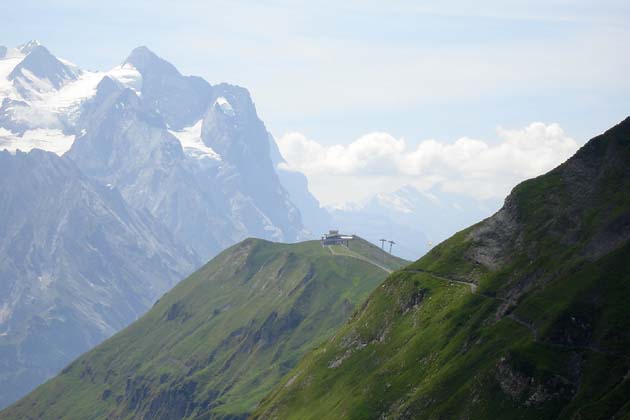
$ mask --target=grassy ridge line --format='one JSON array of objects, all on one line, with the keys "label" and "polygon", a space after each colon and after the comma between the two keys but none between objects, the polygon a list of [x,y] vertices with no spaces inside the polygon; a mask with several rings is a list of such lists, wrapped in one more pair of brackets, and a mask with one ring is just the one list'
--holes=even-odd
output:
[{"label": "grassy ridge line", "polygon": [[370,297],[364,306],[333,338],[305,356],[302,362],[263,400],[253,416],[258,419],[315,419],[319,418],[362,419],[435,418],[518,419],[560,418],[565,419],[630,418],[630,314],[627,303],[630,296],[630,118],[585,145],[573,158],[547,174],[516,186],[497,215],[458,233],[403,270],[395,271]]},{"label": "grassy ridge line", "polygon": [[85,418],[245,418],[268,391],[300,360],[304,353],[329,338],[384,279],[387,273],[366,260],[374,260],[390,269],[397,269],[407,262],[385,254],[373,245],[360,239],[353,241],[353,251],[361,258],[345,255],[333,255],[316,241],[293,244],[279,244],[251,238],[225,251],[162,297],[147,314],[129,327],[78,359],[56,377],[13,406],[0,413],[1,419],[56,418],[62,419]]}]

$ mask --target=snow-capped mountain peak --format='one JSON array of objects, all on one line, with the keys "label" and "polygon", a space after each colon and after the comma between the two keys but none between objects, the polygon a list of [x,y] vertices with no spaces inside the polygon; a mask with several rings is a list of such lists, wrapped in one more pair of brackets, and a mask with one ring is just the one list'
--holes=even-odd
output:
[{"label": "snow-capped mountain peak", "polygon": [[179,71],[172,64],[161,58],[147,47],[145,46],[141,46],[134,49],[123,63],[123,65],[130,65],[137,69],[142,74],[147,72],[156,73],[168,73],[180,75]]},{"label": "snow-capped mountain peak", "polygon": [[17,50],[24,55],[28,55],[29,54],[37,47],[41,46],[42,44],[37,40],[29,40],[29,41],[25,43],[18,46]]},{"label": "snow-capped mountain peak", "polygon": [[163,116],[167,125],[175,130],[181,130],[194,124],[201,118],[212,103],[212,86],[202,78],[182,75],[175,66],[160,57],[146,47],[142,46],[134,49],[123,63],[123,68],[129,68],[129,66],[138,71],[142,79],[140,91],[145,103],[156,112]]},{"label": "snow-capped mountain peak", "polygon": [[30,52],[11,72],[8,77],[22,97],[27,98],[38,98],[40,93],[58,90],[63,86],[69,82],[77,79],[81,72],[78,68],[64,63],[59,60],[44,47],[40,45],[33,47]]},{"label": "snow-capped mountain peak", "polygon": [[33,41],[19,47],[7,49],[0,61],[0,128],[0,149],[29,151],[33,148],[40,148],[59,154],[64,154],[72,144],[77,121],[83,110],[83,104],[96,95],[99,84],[106,79],[116,85],[118,90],[129,88],[140,95],[144,78],[133,64],[128,63],[117,66],[107,72],[83,71],[69,61],[56,57],[38,42]]}]

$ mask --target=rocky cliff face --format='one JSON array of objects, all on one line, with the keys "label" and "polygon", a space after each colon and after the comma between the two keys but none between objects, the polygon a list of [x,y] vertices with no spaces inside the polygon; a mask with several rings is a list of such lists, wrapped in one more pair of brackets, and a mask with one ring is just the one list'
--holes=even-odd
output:
[{"label": "rocky cliff face", "polygon": [[188,165],[183,149],[178,139],[168,132],[160,115],[146,108],[133,90],[121,86],[106,77],[99,85],[95,97],[85,105],[85,109],[79,120],[79,127],[84,134],[78,137],[67,155],[86,174],[101,183],[115,186],[132,207],[146,210],[167,226],[174,234],[194,248],[204,258],[221,248],[220,236],[225,235],[224,242],[229,242],[234,236],[227,232],[228,218],[220,219],[220,202],[196,176],[194,169]]},{"label": "rocky cliff face", "polygon": [[86,103],[77,125],[82,134],[78,136],[67,156],[74,160],[83,172],[102,183],[116,186],[130,204],[139,209],[146,209],[205,258],[213,256],[221,249],[247,236],[264,237],[280,241],[295,241],[304,235],[299,211],[292,203],[276,174],[270,158],[268,133],[257,115],[249,94],[245,89],[228,85],[219,85],[213,89],[214,95],[219,95],[197,123],[198,133],[169,130],[159,109],[152,109],[146,98],[106,77],[99,85],[95,97]]},{"label": "rocky cliff face", "polygon": [[35,150],[29,154],[0,152],[0,192],[3,198],[0,214],[0,344],[1,352],[0,405],[7,404],[57,372],[72,359],[136,319],[161,295],[195,267],[198,258],[146,212],[138,212],[126,204],[117,190],[94,182],[83,176],[71,161],[47,152]]},{"label": "rocky cliff face", "polygon": [[[222,157],[218,175],[218,185],[230,199],[232,211],[239,216],[239,222],[260,237],[269,237],[279,241],[283,238],[302,238],[304,234],[301,214],[277,176],[271,157],[270,144],[272,140],[264,125],[257,115],[255,107],[246,89],[230,85],[222,84],[215,87],[216,98],[204,117],[201,130],[201,138],[205,145],[216,151]],[[229,191],[239,191],[239,196],[232,196]]]},{"label": "rocky cliff face", "polygon": [[[563,165],[540,177],[518,185],[507,198],[503,207],[494,216],[474,227],[468,235],[473,245],[464,256],[474,264],[493,270],[516,263],[516,256],[534,261],[544,255],[552,256],[555,251],[570,252],[571,257],[594,261],[630,242],[630,219],[625,207],[626,201],[625,186],[630,184],[630,174],[628,170],[630,118],[600,136],[592,140]],[[518,287],[509,291],[515,299],[530,288],[539,286],[537,275],[520,282]]]}]

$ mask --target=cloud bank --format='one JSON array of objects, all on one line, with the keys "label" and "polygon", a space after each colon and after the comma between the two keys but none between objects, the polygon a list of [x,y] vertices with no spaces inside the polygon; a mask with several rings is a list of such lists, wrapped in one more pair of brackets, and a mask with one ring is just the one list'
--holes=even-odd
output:
[{"label": "cloud bank", "polygon": [[496,130],[498,141],[491,142],[464,137],[450,143],[431,139],[422,141],[413,146],[403,138],[396,138],[388,133],[378,132],[367,134],[347,145],[326,146],[297,132],[286,134],[276,141],[286,161],[282,169],[302,172],[308,177],[311,189],[321,202],[327,205],[335,205],[350,201],[360,201],[375,193],[393,190],[403,185],[410,184],[422,190],[437,187],[445,191],[461,193],[480,199],[503,198],[519,182],[546,172],[569,158],[578,148],[578,144],[557,124],[534,122],[521,129],[507,129],[500,127]]}]

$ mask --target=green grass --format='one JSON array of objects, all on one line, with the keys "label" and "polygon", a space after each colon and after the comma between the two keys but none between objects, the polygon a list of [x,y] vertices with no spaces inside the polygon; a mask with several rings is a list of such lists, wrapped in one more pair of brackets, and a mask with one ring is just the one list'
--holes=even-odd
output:
[{"label": "green grass", "polygon": [[386,272],[361,258],[374,260],[390,269],[396,269],[406,262],[382,252],[379,248],[360,239],[354,240],[345,255],[334,255],[316,241],[287,245],[251,239],[224,252],[162,297],[144,317],[71,364],[58,376],[40,387],[28,396],[0,414],[0,418],[136,418],[140,417],[177,418],[215,418],[244,415],[252,410],[283,376],[295,366],[306,352],[332,335],[386,277]]},{"label": "green grass", "polygon": [[[409,414],[413,418],[455,418],[459,417],[482,418],[556,417],[564,410],[571,413],[590,404],[594,396],[603,400],[590,411],[617,408],[626,385],[622,378],[630,368],[630,363],[621,356],[612,356],[599,360],[602,355],[579,346],[558,347],[544,342],[548,331],[544,322],[559,322],[564,314],[579,315],[580,290],[593,290],[594,282],[607,278],[595,269],[594,273],[584,272],[583,278],[559,280],[549,292],[531,295],[516,312],[540,326],[543,342],[534,342],[530,330],[505,317],[498,323],[493,319],[499,302],[493,299],[471,294],[466,286],[445,284],[422,274],[395,274],[371,296],[368,305],[330,341],[306,357],[264,401],[256,415],[263,417],[306,419],[327,418],[333,412],[337,418],[357,419],[377,417],[384,413],[395,419]],[[607,269],[626,274],[609,283],[604,300],[611,303],[596,310],[602,324],[597,330],[606,335],[607,331],[630,332],[628,313],[618,313],[628,306],[619,300],[630,295],[629,248],[598,263]],[[502,392],[494,375],[501,358],[507,358],[510,368],[534,382],[515,399]],[[575,384],[555,384],[556,377],[571,382],[571,364],[574,357],[583,358],[588,367],[580,391],[571,402]],[[539,406],[525,405],[537,386],[547,387],[557,397]],[[424,291],[423,301],[416,307],[403,314],[397,305],[413,296],[414,288]],[[606,348],[626,355],[630,340],[626,333],[605,344]],[[353,339],[359,344],[338,368],[330,369],[330,363],[346,353]],[[563,299],[558,296],[565,282],[572,281],[571,287]],[[390,331],[383,342],[374,339],[383,331]],[[601,368],[613,369],[613,373],[603,373]]]},{"label": "green grass", "polygon": [[[543,176],[522,183],[514,189],[502,216],[511,223],[509,230],[491,233],[492,240],[503,239],[495,267],[485,266],[474,259],[475,250],[484,245],[473,233],[486,226],[505,226],[487,220],[454,235],[407,268],[427,271],[448,278],[478,282],[478,294],[472,294],[469,287],[441,280],[426,273],[395,272],[369,298],[367,302],[334,337],[307,355],[261,403],[254,418],[302,419],[453,418],[487,419],[592,418],[624,418],[630,411],[630,245],[627,223],[630,218],[630,120],[585,145],[572,161]],[[530,328],[517,321],[528,323],[538,336],[536,341]],[[511,295],[511,304],[501,299]]]}]

